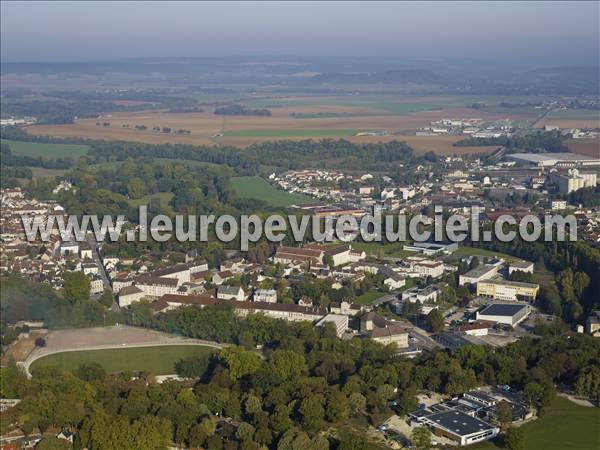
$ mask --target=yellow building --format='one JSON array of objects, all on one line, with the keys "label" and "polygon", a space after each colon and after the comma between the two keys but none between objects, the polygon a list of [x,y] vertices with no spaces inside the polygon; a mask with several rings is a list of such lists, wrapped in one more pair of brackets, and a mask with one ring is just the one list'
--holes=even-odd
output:
[{"label": "yellow building", "polygon": [[520,299],[534,300],[539,290],[539,285],[530,283],[518,282],[497,279],[495,280],[489,280],[479,281],[477,284],[477,295],[488,297],[495,299],[516,301]]}]

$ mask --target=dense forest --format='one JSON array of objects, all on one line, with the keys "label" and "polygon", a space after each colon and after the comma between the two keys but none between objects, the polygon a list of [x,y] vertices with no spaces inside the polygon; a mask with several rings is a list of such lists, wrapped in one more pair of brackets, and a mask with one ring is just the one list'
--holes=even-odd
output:
[{"label": "dense forest", "polygon": [[584,208],[596,207],[600,206],[600,184],[595,187],[582,188],[574,192],[570,193],[567,197],[569,203],[574,205],[581,204]]}]

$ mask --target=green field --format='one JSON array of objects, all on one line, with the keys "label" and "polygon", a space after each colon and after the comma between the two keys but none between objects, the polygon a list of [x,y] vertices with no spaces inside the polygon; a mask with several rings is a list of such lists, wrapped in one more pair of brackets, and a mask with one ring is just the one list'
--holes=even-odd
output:
[{"label": "green field", "polygon": [[369,291],[354,299],[354,302],[363,305],[370,305],[376,300],[381,297],[385,295],[384,293],[376,291]]},{"label": "green field", "polygon": [[[562,397],[557,397],[550,408],[546,411],[542,417],[530,423],[523,425],[523,429],[525,436],[525,450],[598,450],[600,446],[600,434],[599,430],[600,420],[600,409],[579,406]],[[477,445],[466,447],[470,450],[496,450],[504,448],[496,445],[489,441]]]},{"label": "green field", "polygon": [[600,111],[593,110],[579,109],[568,109],[564,110],[553,110],[548,113],[546,117],[548,119],[568,119],[579,120],[596,120],[600,123]]},{"label": "green field", "polygon": [[237,194],[242,198],[247,198],[264,201],[270,205],[276,207],[287,207],[292,205],[312,202],[315,200],[307,196],[296,194],[292,194],[275,188],[262,178],[257,176],[248,176],[244,177],[236,177],[232,178],[232,184]]},{"label": "green field", "polygon": [[158,193],[152,194],[144,196],[138,199],[129,199],[128,202],[132,207],[138,207],[142,205],[147,206],[153,198],[157,198],[160,202],[163,207],[172,212],[169,202],[173,197],[174,194],[171,192],[160,192]]},{"label": "green field", "polygon": [[369,130],[336,129],[275,129],[271,130],[247,130],[227,131],[223,133],[224,137],[239,138],[264,137],[282,138],[293,137],[304,137],[308,138],[325,137],[352,136],[359,132]]},{"label": "green field", "polygon": [[9,145],[13,154],[21,156],[27,156],[38,157],[38,156],[55,158],[62,157],[76,157],[85,155],[90,147],[86,145],[66,144],[43,143],[16,141],[2,139],[1,142]]},{"label": "green field", "polygon": [[57,366],[63,370],[68,371],[76,370],[79,364],[96,362],[103,366],[108,373],[124,371],[145,371],[157,375],[175,374],[175,363],[183,358],[214,352],[213,348],[194,345],[184,345],[164,346],[99,350],[66,352],[50,355],[34,362],[29,370],[33,373],[38,367]]},{"label": "green field", "polygon": [[[298,107],[305,108],[327,106],[362,108],[366,108],[374,110],[371,114],[398,115],[408,114],[422,111],[441,110],[446,108],[467,107],[475,103],[485,103],[491,108],[496,108],[500,102],[512,102],[516,103],[532,101],[533,97],[521,96],[498,97],[494,96],[433,96],[429,98],[425,96],[418,98],[395,95],[369,94],[361,94],[359,95],[346,95],[323,97],[312,97],[308,96],[296,97],[254,99],[241,101],[247,108],[270,108],[285,107],[289,108]],[[523,111],[517,112],[533,114],[538,110],[525,106]],[[296,118],[311,118],[311,115],[301,115]],[[516,113],[519,108],[513,108],[511,112]],[[315,118],[320,117],[315,114]]]}]

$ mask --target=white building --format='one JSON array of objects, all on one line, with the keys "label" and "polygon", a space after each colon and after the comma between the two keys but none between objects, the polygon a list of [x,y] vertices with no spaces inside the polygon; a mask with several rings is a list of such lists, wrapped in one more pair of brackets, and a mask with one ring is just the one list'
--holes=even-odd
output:
[{"label": "white building", "polygon": [[99,272],[99,268],[97,264],[93,263],[84,263],[82,264],[81,265],[81,269],[85,275],[93,274],[98,274]]},{"label": "white building", "polygon": [[146,296],[144,291],[135,286],[127,286],[122,289],[119,293],[118,298],[118,302],[120,307],[125,307],[129,306],[134,302],[139,301]]},{"label": "white building", "polygon": [[115,278],[111,280],[111,282],[112,288],[114,293],[118,294],[122,288],[129,286],[133,286],[134,280],[130,278]]},{"label": "white building", "polygon": [[144,292],[145,296],[157,298],[167,294],[176,294],[180,284],[177,278],[164,278],[158,277],[144,276],[137,279],[136,280],[135,286]]},{"label": "white building", "polygon": [[338,337],[341,337],[348,328],[349,319],[347,315],[332,314],[328,314],[317,322],[315,326],[323,326],[327,323],[333,323]]},{"label": "white building", "polygon": [[406,282],[406,278],[398,274],[391,272],[386,277],[384,281],[384,285],[388,287],[390,290],[394,290],[399,289],[405,286]]},{"label": "white building", "polygon": [[499,265],[492,265],[484,264],[476,267],[465,274],[459,276],[459,287],[468,284],[475,284],[481,281],[495,277],[498,273]]},{"label": "white building", "polygon": [[528,261],[518,260],[520,261],[515,261],[509,264],[508,268],[508,272],[510,276],[513,272],[519,271],[527,273],[534,273],[534,263],[529,261]]},{"label": "white building", "polygon": [[102,278],[98,275],[96,275],[92,274],[91,276],[87,275],[90,280],[90,294],[93,294],[92,295],[101,293],[104,291],[104,287]]},{"label": "white building", "polygon": [[223,300],[231,300],[242,301],[245,299],[245,295],[244,291],[241,287],[237,286],[229,286],[223,285],[218,288],[217,293],[217,298]]},{"label": "white building", "polygon": [[257,289],[254,294],[253,300],[258,302],[277,303],[277,294],[276,290],[272,289]]},{"label": "white building", "polygon": [[578,169],[570,169],[567,174],[551,173],[549,179],[552,184],[556,185],[559,193],[568,194],[570,193],[586,187],[595,187],[597,183],[597,174],[593,172],[587,173],[580,173]]},{"label": "white building", "polygon": [[424,288],[415,287],[407,290],[402,293],[402,300],[407,301],[411,303],[415,303],[418,301],[421,303],[431,303],[436,302],[441,293],[441,289],[435,285],[431,285]]},{"label": "white building", "polygon": [[435,261],[426,260],[422,261],[416,262],[411,265],[415,273],[422,277],[428,277],[437,278],[443,276],[444,272],[444,264],[439,261]]},{"label": "white building", "polygon": [[74,255],[78,255],[79,253],[79,244],[76,242],[63,242],[60,246],[60,256]]}]

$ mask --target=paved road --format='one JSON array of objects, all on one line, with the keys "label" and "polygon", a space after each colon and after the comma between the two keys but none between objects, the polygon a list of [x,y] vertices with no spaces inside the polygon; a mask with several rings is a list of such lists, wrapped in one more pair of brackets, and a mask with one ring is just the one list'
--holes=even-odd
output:
[{"label": "paved road", "polygon": [[88,233],[86,237],[87,242],[90,246],[92,250],[93,260],[98,265],[99,269],[99,273],[103,280],[104,289],[111,289],[110,281],[109,280],[104,267],[101,260],[98,248],[98,244],[93,233]]},{"label": "paved road", "polygon": [[435,348],[440,348],[441,346],[440,344],[429,337],[425,331],[415,326],[414,325],[409,334],[415,341],[410,343],[415,347],[425,350],[431,350]]}]

